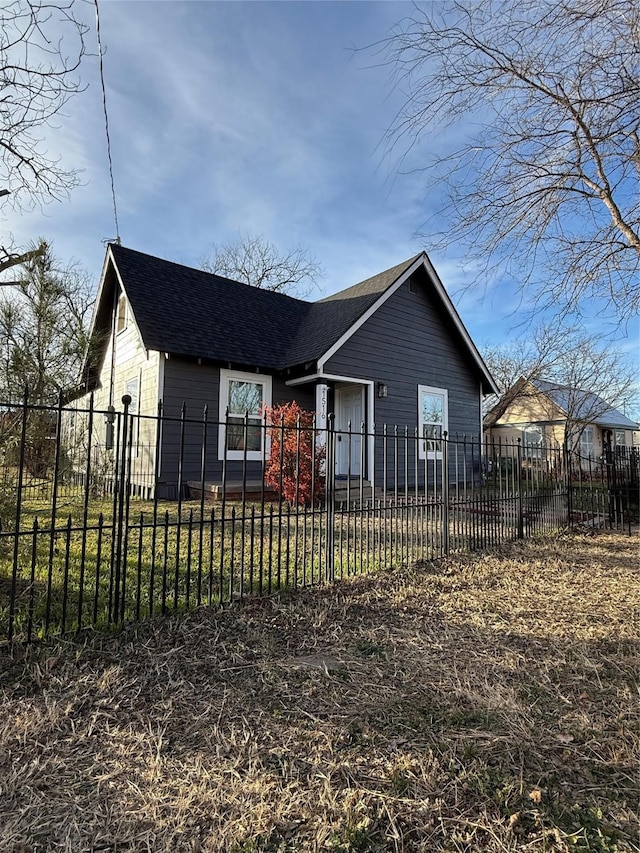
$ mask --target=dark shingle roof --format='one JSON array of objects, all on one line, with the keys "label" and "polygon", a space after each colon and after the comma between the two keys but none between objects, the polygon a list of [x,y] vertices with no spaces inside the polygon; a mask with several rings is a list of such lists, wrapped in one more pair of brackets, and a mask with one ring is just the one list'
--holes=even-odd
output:
[{"label": "dark shingle roof", "polygon": [[146,348],[184,356],[272,368],[283,368],[315,360],[323,355],[417,259],[419,255],[347,289],[314,303],[260,289],[113,244],[110,248]]},{"label": "dark shingle roof", "polygon": [[312,304],[311,309],[304,318],[287,354],[289,364],[298,364],[318,359],[337,341],[421,255],[417,255],[404,262],[348,288]]},{"label": "dark shingle roof", "polygon": [[144,343],[147,348],[185,356],[274,368],[282,366],[293,334],[310,308],[310,304],[285,295],[264,290],[112,244],[111,250]]}]

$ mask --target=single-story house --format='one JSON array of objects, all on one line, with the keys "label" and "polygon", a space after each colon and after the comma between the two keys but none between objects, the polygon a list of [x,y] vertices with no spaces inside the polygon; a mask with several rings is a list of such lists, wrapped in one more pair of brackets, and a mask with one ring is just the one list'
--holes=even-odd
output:
[{"label": "single-story house", "polygon": [[634,431],[638,430],[638,424],[594,393],[546,380],[521,377],[503,396],[484,418],[485,440],[509,443],[520,439],[526,456],[539,456],[542,447],[561,448],[567,439],[572,449],[578,451],[583,460],[596,459],[602,456],[606,448],[632,448],[634,441]]},{"label": "single-story house", "polygon": [[[359,432],[364,423],[364,449],[357,438],[336,444],[336,475],[381,476],[383,461],[373,437],[385,425],[432,437],[419,442],[419,459],[438,455],[441,443],[434,440],[443,430],[482,442],[482,398],[498,389],[425,252],[352,286],[314,302],[254,287],[111,243],[107,248],[91,330],[96,358],[87,364],[77,408],[86,407],[91,392],[98,410],[121,409],[124,394],[131,396],[130,410],[137,418],[132,477],[148,484],[157,481],[167,496],[175,489],[182,454],[182,482],[199,479],[202,468],[202,415],[207,406],[206,479],[219,483],[224,459],[228,477],[240,477],[243,464],[252,466],[248,476],[259,477],[265,454],[264,430],[253,429],[248,447],[241,443],[242,429],[233,429],[246,417],[258,427],[261,408],[295,400],[302,408],[315,412],[317,427],[324,428],[329,413],[335,413],[335,430]],[[100,441],[109,441],[104,417],[96,419],[95,429],[104,431]],[[161,401],[164,421],[159,435],[155,416]],[[180,419],[184,404],[188,426],[181,439]]]}]

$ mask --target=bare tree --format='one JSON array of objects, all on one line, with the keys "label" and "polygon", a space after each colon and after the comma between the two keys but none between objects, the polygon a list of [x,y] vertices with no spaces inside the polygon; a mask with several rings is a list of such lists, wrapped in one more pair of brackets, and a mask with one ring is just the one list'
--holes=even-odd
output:
[{"label": "bare tree", "polygon": [[531,398],[539,401],[541,389],[549,391],[554,398],[562,402],[561,408],[566,412],[565,437],[573,447],[577,444],[585,427],[607,413],[612,408],[622,409],[637,402],[637,372],[629,366],[622,352],[611,345],[606,345],[596,336],[585,333],[583,329],[553,324],[539,327],[526,337],[507,344],[486,348],[482,355],[503,393],[501,397],[489,399],[485,421],[488,426],[495,423],[513,403]]},{"label": "bare tree", "polygon": [[387,136],[388,149],[404,156],[422,142],[433,143],[439,129],[454,127],[461,142],[453,152],[431,157],[426,164],[430,181],[444,183],[449,200],[440,237],[441,246],[463,244],[481,263],[484,274],[505,269],[535,303],[534,311],[552,305],[566,315],[579,313],[591,297],[604,297],[617,319],[629,319],[640,307],[640,187],[640,5],[621,0],[448,0],[418,7],[397,26],[392,36],[377,46],[391,65],[394,83],[402,89],[406,100]]},{"label": "bare tree", "polygon": [[53,256],[49,245],[44,240],[32,248],[32,257],[20,268],[15,285],[4,290],[0,296],[0,397],[5,401],[21,399],[25,386],[29,386],[29,400],[36,403],[53,403],[60,392],[72,388],[78,381],[81,367],[89,344],[88,329],[93,301],[89,276],[76,268],[61,266]]},{"label": "bare tree", "polygon": [[[76,74],[84,53],[84,36],[87,29],[74,14],[74,0],[11,0],[0,9],[0,197],[3,207],[23,210],[48,201],[65,197],[78,182],[76,173],[62,166],[60,160],[48,154],[42,135],[71,97],[80,90],[80,82]],[[30,252],[5,245],[0,248],[0,272],[30,260]]]},{"label": "bare tree", "polygon": [[283,293],[295,292],[297,296],[305,296],[323,275],[321,267],[306,249],[298,247],[282,252],[262,235],[242,234],[236,242],[219,245],[214,243],[212,254],[201,260],[201,269],[257,287]]}]

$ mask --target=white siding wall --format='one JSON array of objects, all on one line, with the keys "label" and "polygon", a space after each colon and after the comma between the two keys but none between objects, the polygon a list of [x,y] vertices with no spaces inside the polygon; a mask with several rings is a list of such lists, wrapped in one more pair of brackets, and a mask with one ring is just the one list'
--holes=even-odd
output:
[{"label": "white siding wall", "polygon": [[[112,466],[113,452],[106,448],[107,428],[105,414],[110,404],[118,411],[123,411],[122,398],[126,392],[128,381],[137,380],[139,409],[133,425],[134,439],[131,470],[132,482],[141,488],[153,486],[154,477],[154,463],[156,436],[156,420],[158,401],[158,385],[161,355],[157,351],[145,351],[133,318],[129,311],[127,327],[115,335],[111,334],[106,346],[97,388],[94,392],[94,425],[92,441],[92,450],[96,468],[102,467],[107,471]],[[88,408],[90,395],[86,394],[73,404],[78,414],[65,418],[65,439],[71,449],[70,456],[76,471],[82,471],[86,458]],[[115,358],[111,358],[115,345]]]}]

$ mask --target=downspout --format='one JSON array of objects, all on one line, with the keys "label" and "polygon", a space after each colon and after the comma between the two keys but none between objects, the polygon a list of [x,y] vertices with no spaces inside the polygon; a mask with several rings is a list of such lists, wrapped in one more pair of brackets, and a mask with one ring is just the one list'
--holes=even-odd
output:
[{"label": "downspout", "polygon": [[484,391],[482,381],[480,379],[479,388],[479,425],[480,429],[479,434],[479,445],[480,455],[481,471],[482,469],[483,450],[484,440],[484,430],[483,409]]}]

